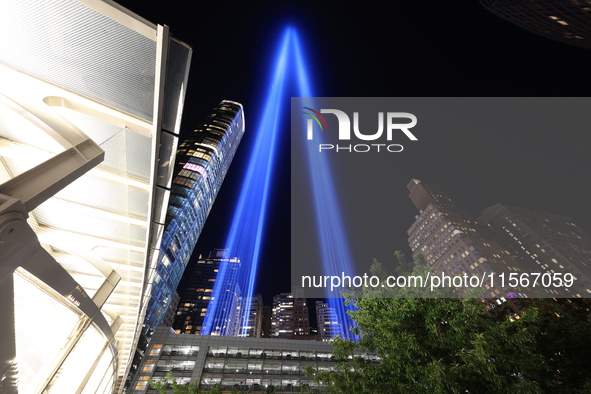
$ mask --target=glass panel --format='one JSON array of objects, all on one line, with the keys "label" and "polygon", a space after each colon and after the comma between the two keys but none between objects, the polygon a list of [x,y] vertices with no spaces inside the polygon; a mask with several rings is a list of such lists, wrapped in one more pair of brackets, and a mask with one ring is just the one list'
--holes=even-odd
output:
[{"label": "glass panel", "polygon": [[159,162],[158,172],[157,185],[164,187],[169,188],[171,184],[175,163],[176,150],[178,145],[178,137],[165,132],[161,133],[160,142]]},{"label": "glass panel", "polygon": [[64,362],[52,381],[49,386],[49,392],[64,393],[74,393],[78,388],[100,354],[106,343],[106,338],[93,326],[88,328]]},{"label": "glass panel", "polygon": [[[66,306],[56,298],[54,294],[50,294],[37,285],[36,279],[26,271],[22,269],[16,269],[14,276],[15,327],[16,341],[16,360],[18,364],[19,392],[23,393],[34,392],[40,381],[44,376],[43,371],[53,362],[55,357],[67,341],[80,319],[79,315]],[[37,324],[33,322],[43,322],[43,324]]]},{"label": "glass panel", "polygon": [[172,38],[170,41],[165,92],[165,104],[163,122],[163,128],[168,131],[178,134],[187,82],[192,49],[176,39]]},{"label": "glass panel", "polygon": [[55,3],[18,0],[3,3],[3,15],[11,15],[0,26],[0,36],[12,45],[4,45],[0,55],[0,62],[50,83],[64,87],[73,92],[129,113],[148,121],[152,121],[155,79],[156,42],[125,26],[78,1],[64,0],[57,7]]}]

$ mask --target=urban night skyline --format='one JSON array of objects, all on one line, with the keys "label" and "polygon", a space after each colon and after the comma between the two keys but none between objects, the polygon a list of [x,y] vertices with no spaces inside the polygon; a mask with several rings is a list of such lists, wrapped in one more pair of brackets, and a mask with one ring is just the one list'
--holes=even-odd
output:
[{"label": "urban night skyline", "polygon": [[[586,23],[590,0],[474,0],[469,4],[339,4],[298,2],[208,3],[114,0],[1,0],[0,13],[10,16],[0,31],[0,200],[1,312],[6,339],[0,345],[0,391],[135,393],[165,389],[167,372],[181,373],[178,382],[235,392],[295,392],[324,387],[351,393],[330,370],[354,370],[366,393],[407,391],[406,387],[494,392],[500,379],[514,388],[539,384],[543,392],[591,387],[583,368],[589,355],[591,277],[587,269],[591,254],[591,189],[588,179],[591,114],[590,77],[584,72],[591,61]],[[446,376],[428,371],[441,365],[451,368]],[[324,342],[334,334],[349,341]],[[455,377],[459,364],[469,369]],[[407,338],[422,338],[418,347]]]},{"label": "urban night skyline", "polygon": [[[283,30],[289,25],[298,31],[308,63],[315,95],[321,97],[562,97],[587,95],[590,76],[575,71],[591,61],[591,53],[585,49],[567,45],[530,33],[495,16],[476,1],[469,4],[397,5],[395,12],[385,12],[378,7],[297,3],[224,4],[223,10],[211,3],[194,12],[160,3],[121,1],[122,5],[155,23],[167,24],[175,36],[192,46],[194,51],[181,130],[186,132],[199,123],[210,107],[224,98],[244,104],[247,129],[242,143],[194,252],[205,255],[225,242],[254,137],[253,133],[267,92],[273,59]],[[409,151],[392,163],[392,177],[385,190],[392,198],[391,235],[382,248],[354,258],[387,262],[392,260],[394,249],[410,254],[406,232],[414,220],[415,210],[408,198],[405,184],[413,177],[442,186],[454,200],[476,217],[485,208],[498,203],[566,216],[587,231],[591,230],[591,212],[585,207],[591,193],[584,181],[584,169],[589,165],[585,150],[591,141],[589,135],[567,130],[539,134],[536,130],[523,130],[520,134],[500,129],[498,134],[474,133],[428,141],[419,137],[420,146],[411,160]],[[267,304],[272,296],[289,290],[289,154],[279,157],[273,181],[273,191],[255,292],[262,293]],[[434,165],[443,149],[451,152],[446,165]],[[289,152],[289,141],[286,133],[279,142],[281,152]],[[349,215],[363,214],[361,207],[341,207]],[[284,123],[289,130],[286,97]]]}]

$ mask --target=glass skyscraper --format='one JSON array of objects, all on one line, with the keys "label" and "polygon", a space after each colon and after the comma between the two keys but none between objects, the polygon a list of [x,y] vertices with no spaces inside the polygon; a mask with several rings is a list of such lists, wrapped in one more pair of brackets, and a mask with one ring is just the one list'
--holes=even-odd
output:
[{"label": "glass skyscraper", "polygon": [[177,171],[172,185],[164,232],[160,249],[159,260],[156,270],[145,320],[144,332],[149,334],[149,330],[161,324],[166,312],[209,213],[227,172],[244,132],[244,114],[241,104],[230,101],[222,101],[212,112],[201,126],[194,130],[190,137],[179,145],[177,153]]},{"label": "glass skyscraper", "polygon": [[[217,249],[210,252],[208,258],[199,258],[190,278],[188,285],[182,297],[173,323],[173,327],[177,333],[192,334],[201,334],[204,320],[211,302],[216,301],[221,304],[220,309],[233,311],[233,313],[222,313],[211,320],[214,326],[211,330],[212,335],[218,335],[237,336],[240,322],[241,291],[237,283],[237,277],[240,266],[240,260],[236,257],[231,258],[226,249]],[[220,296],[215,301],[214,291],[215,283],[222,281]],[[221,265],[226,265],[224,273],[220,274]]]},{"label": "glass skyscraper", "polygon": [[143,353],[156,327],[162,324],[165,315],[215,199],[225,177],[244,132],[244,112],[241,104],[225,100],[212,110],[203,123],[180,145],[176,155],[177,160],[164,227],[160,249],[156,251],[158,262],[154,271],[151,290],[140,340],[128,381],[128,384],[135,373]]}]

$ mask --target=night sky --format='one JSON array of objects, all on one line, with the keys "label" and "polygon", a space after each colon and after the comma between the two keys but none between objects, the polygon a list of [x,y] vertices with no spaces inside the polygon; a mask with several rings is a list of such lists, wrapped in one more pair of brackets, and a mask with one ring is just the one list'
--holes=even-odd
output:
[{"label": "night sky", "polygon": [[[181,130],[184,134],[196,127],[210,110],[225,98],[244,104],[247,131],[194,252],[207,254],[210,249],[223,247],[248,159],[261,106],[269,87],[269,72],[281,33],[288,24],[296,28],[305,50],[316,96],[333,97],[588,97],[591,84],[591,51],[552,41],[519,28],[487,12],[476,0],[460,2],[393,2],[373,6],[368,2],[326,4],[315,2],[234,2],[152,1],[125,0],[118,2],[153,23],[169,25],[171,34],[194,48]],[[407,196],[406,183],[413,177],[441,186],[456,203],[477,217],[486,207],[499,203],[568,216],[587,231],[591,231],[591,221],[588,148],[591,144],[591,134],[561,130],[541,135],[534,130],[523,130],[522,134],[499,140],[493,135],[479,135],[477,130],[469,141],[449,141],[449,145],[462,143],[469,154],[451,160],[445,168],[438,164],[405,169],[404,182],[391,187],[399,188],[395,203],[396,209],[403,213],[391,229],[391,240],[386,249],[369,253],[367,258],[389,259],[397,248],[410,255],[406,232],[417,213]],[[286,96],[284,136],[279,159],[256,292],[262,293],[267,304],[273,295],[289,291],[290,229],[289,102]],[[433,148],[426,147],[418,153],[429,163]],[[479,177],[479,169],[488,173]]]}]

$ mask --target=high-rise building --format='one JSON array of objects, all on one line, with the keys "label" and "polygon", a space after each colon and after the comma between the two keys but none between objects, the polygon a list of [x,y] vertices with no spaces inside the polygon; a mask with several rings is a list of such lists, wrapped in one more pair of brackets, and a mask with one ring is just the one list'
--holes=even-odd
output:
[{"label": "high-rise building", "polygon": [[168,326],[168,327],[172,326],[176,313],[180,299],[180,295],[175,291],[173,295],[171,303],[169,307],[166,312],[165,317],[163,320],[162,325],[164,326]]},{"label": "high-rise building", "polygon": [[[456,207],[440,188],[413,179],[408,185],[411,199],[420,212],[415,222],[408,231],[411,250],[415,261],[422,257],[427,265],[434,268],[435,273],[443,272],[449,275],[467,275],[487,278],[494,277],[494,284],[484,280],[483,298],[523,297],[584,297],[591,293],[591,236],[573,223],[570,218],[497,204],[485,210],[477,222],[467,212]],[[573,286],[552,285],[568,279],[572,274]]]},{"label": "high-rise building", "polygon": [[481,4],[488,10],[499,17],[531,32],[562,42],[582,47],[591,48],[591,1],[587,0],[481,0]]},{"label": "high-rise building", "polygon": [[316,316],[318,328],[318,333],[322,340],[326,341],[332,339],[336,335],[341,335],[342,331],[342,326],[338,319],[335,309],[330,307],[326,301],[316,301]]},{"label": "high-rise building", "polygon": [[524,266],[527,261],[529,266],[535,266],[537,272],[550,273],[553,279],[555,273],[565,274],[570,273],[577,278],[572,287],[560,289],[543,289],[550,294],[566,297],[588,297],[591,292],[591,235],[576,225],[571,218],[497,204],[486,209],[479,219],[480,223],[488,227],[502,246],[520,258],[520,267]]},{"label": "high-rise building", "polygon": [[263,300],[261,295],[257,294],[251,298],[250,302],[242,303],[249,306],[248,310],[245,310],[242,312],[248,314],[248,319],[244,319],[245,325],[241,326],[237,335],[247,337],[261,338],[262,333],[263,317]]},{"label": "high-rise building", "polygon": [[162,323],[195,245],[244,133],[244,112],[241,104],[231,101],[224,100],[208,115],[203,124],[193,131],[178,147],[175,174],[170,191],[170,196],[160,248],[154,253],[157,258],[155,270],[151,275],[152,286],[140,340],[138,344],[129,382],[130,382],[155,327]]},{"label": "high-rise building", "polygon": [[[181,298],[174,321],[173,326],[177,333],[192,334],[201,334],[204,322],[213,302],[219,303],[221,311],[229,310],[234,312],[228,314],[222,322],[222,316],[212,316],[211,321],[213,326],[211,331],[212,335],[223,335],[234,336],[238,335],[241,315],[241,292],[236,280],[240,267],[240,261],[237,257],[230,258],[227,249],[217,249],[210,252],[208,258],[199,258],[194,268],[185,291]],[[215,285],[219,286],[217,300],[214,291]]]},{"label": "high-rise building", "polygon": [[222,101],[207,117],[204,123],[190,134],[187,139],[180,144],[177,153],[177,173],[173,181],[160,251],[144,325],[144,332],[149,335],[151,330],[162,323],[164,316],[201,232],[214,201],[225,177],[244,132],[244,114],[241,104],[230,101]]},{"label": "high-rise building", "polygon": [[[417,209],[422,213],[430,204],[453,209],[457,209],[451,200],[440,187],[423,183],[420,180],[412,179],[407,186],[410,192],[409,197]],[[461,213],[462,216],[468,216],[467,212],[463,211]]]},{"label": "high-rise building", "polygon": [[261,337],[264,338],[268,338],[272,337],[272,328],[271,330],[272,324],[271,325],[272,315],[272,307],[268,305],[264,305],[262,309],[262,320]]},{"label": "high-rise building", "polygon": [[[410,247],[413,253],[413,260],[418,261],[421,255],[427,265],[434,268],[435,273],[443,272],[449,275],[475,275],[479,277],[496,272],[505,272],[516,258],[503,248],[491,237],[485,234],[468,212],[457,207],[452,201],[439,187],[423,183],[419,180],[413,178],[407,186],[410,192],[410,197],[420,213],[408,231]],[[501,286],[491,286],[485,283],[482,296],[487,297],[500,297],[505,295],[504,290]]]},{"label": "high-rise building", "polygon": [[281,293],[273,298],[273,306],[271,324],[271,337],[278,338],[291,338],[295,339],[302,338],[310,335],[310,325],[308,308],[306,299],[299,293]]},{"label": "high-rise building", "polygon": [[0,13],[5,20],[0,27],[0,257],[0,378],[5,392],[106,393],[120,392],[139,338],[157,258],[167,207],[192,49],[170,35],[168,27],[155,25],[112,2],[64,0],[46,2],[1,0]]}]

